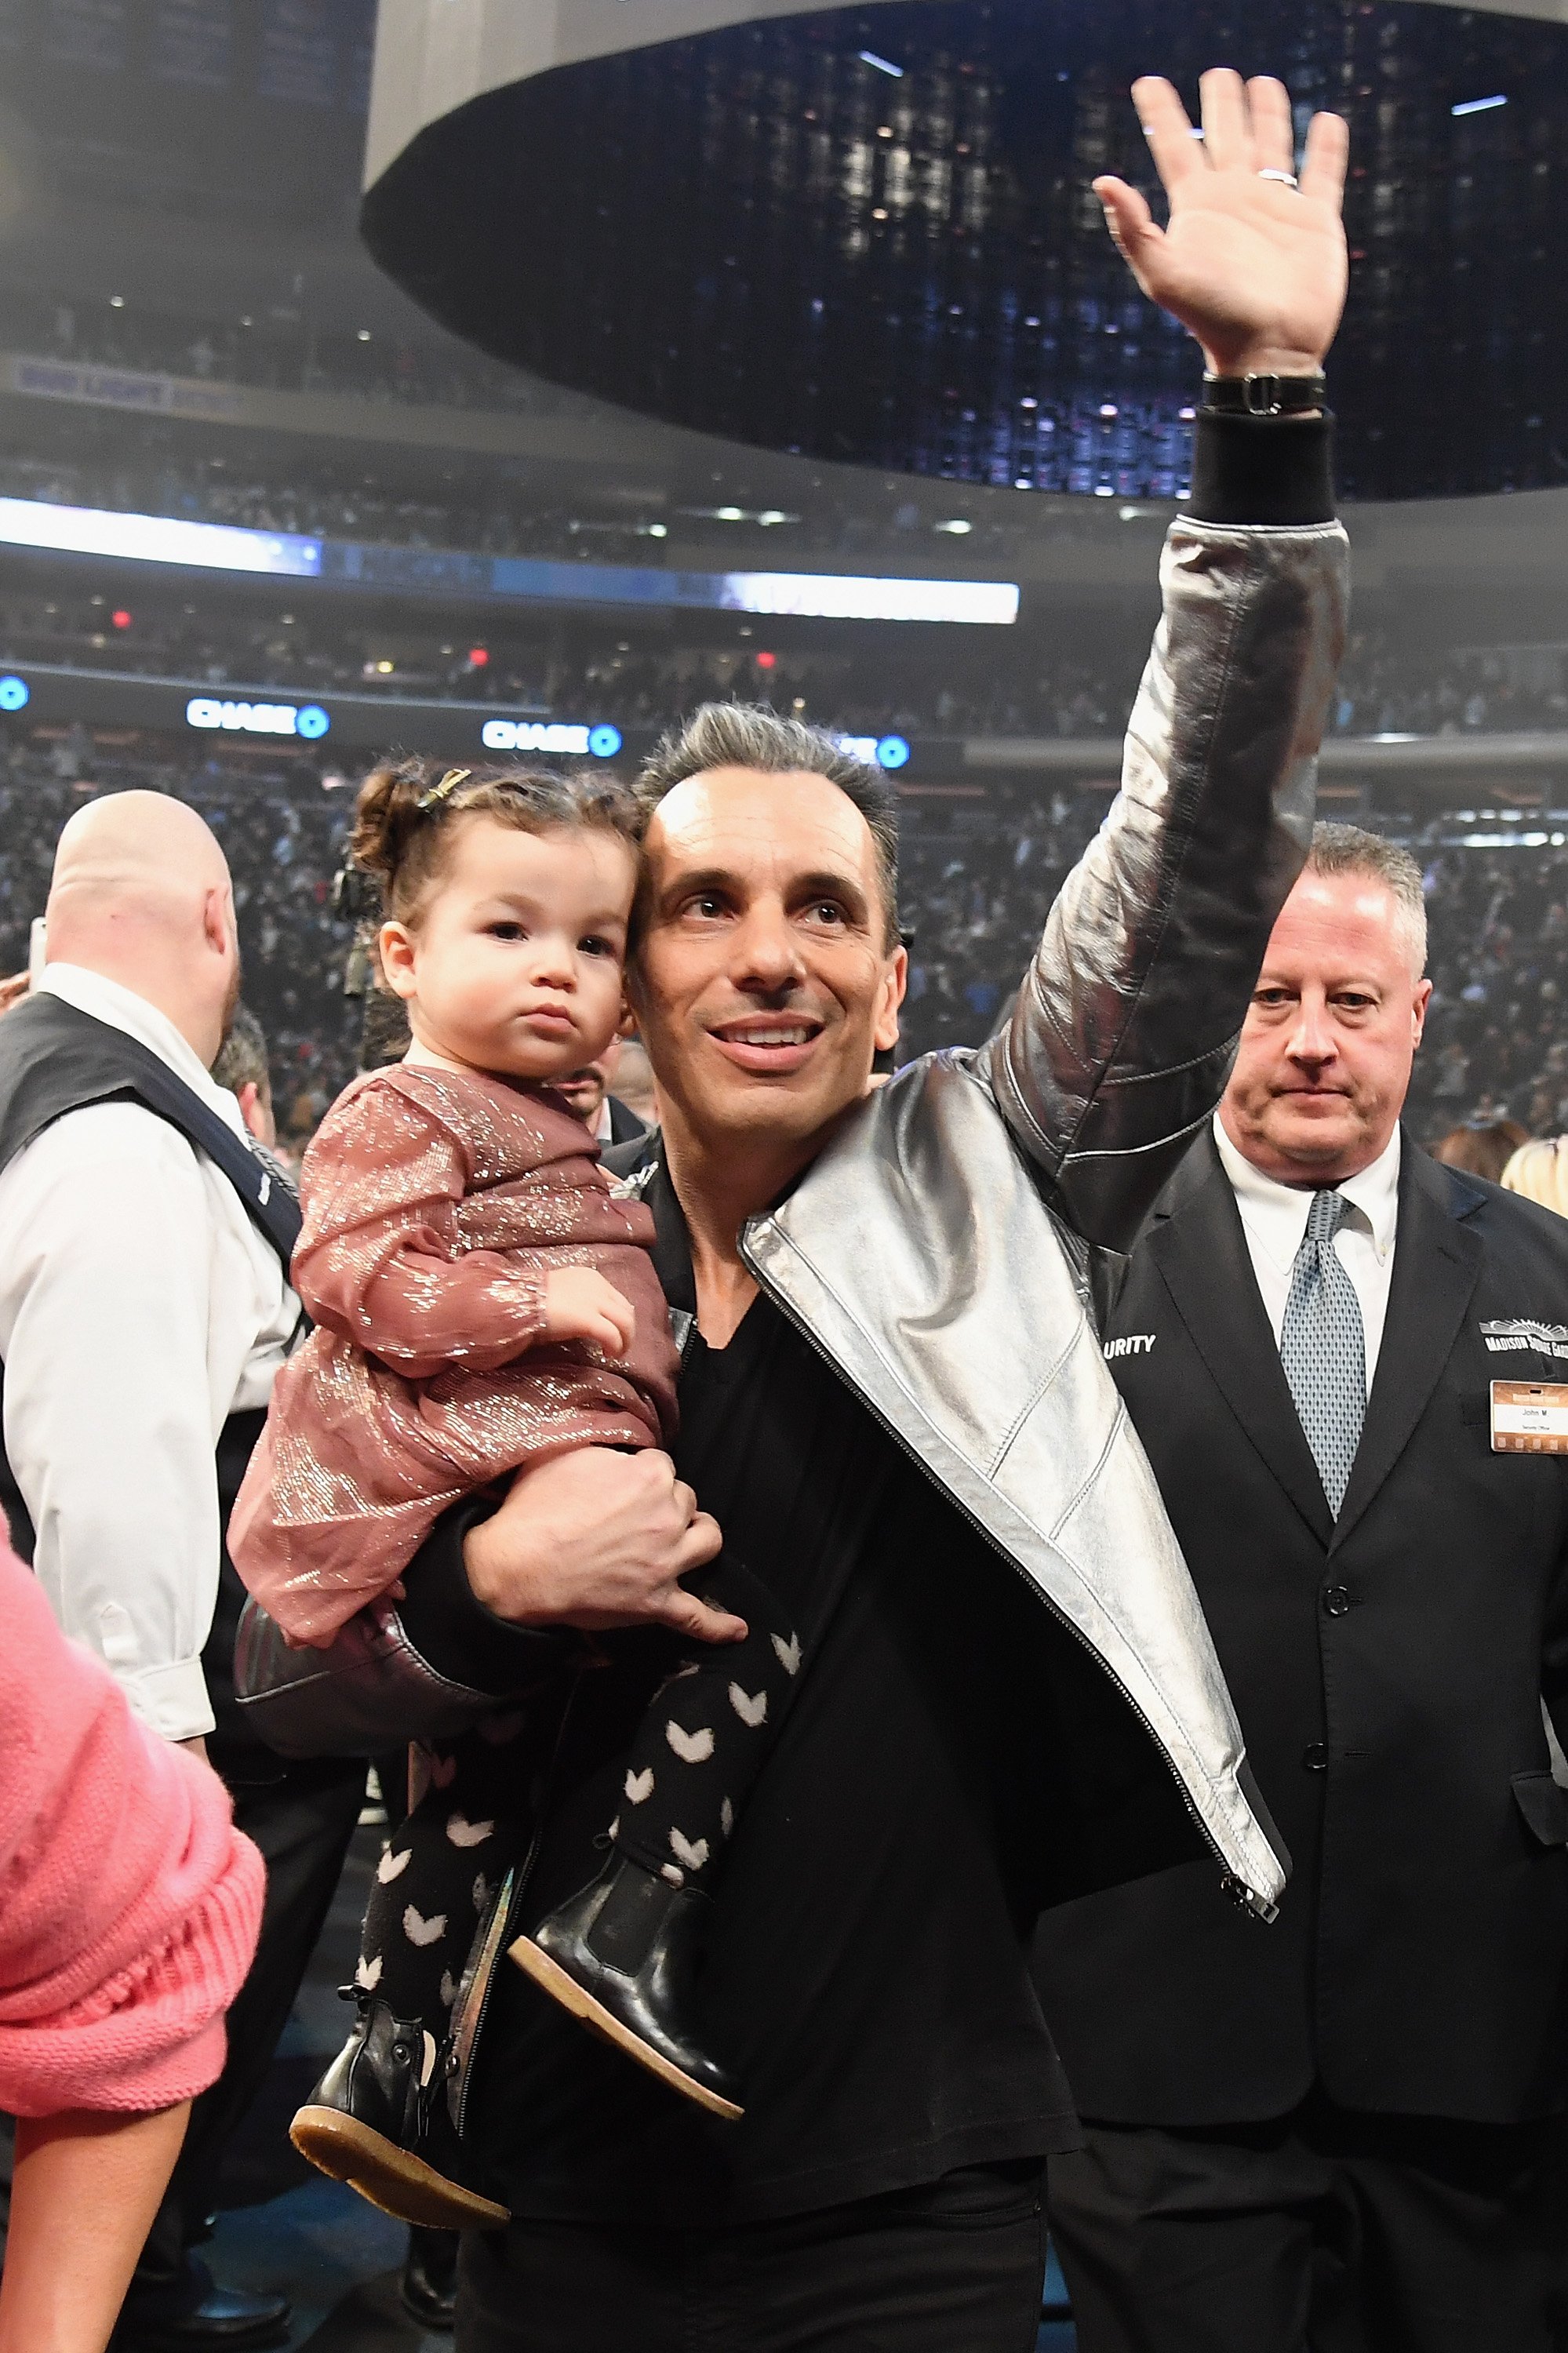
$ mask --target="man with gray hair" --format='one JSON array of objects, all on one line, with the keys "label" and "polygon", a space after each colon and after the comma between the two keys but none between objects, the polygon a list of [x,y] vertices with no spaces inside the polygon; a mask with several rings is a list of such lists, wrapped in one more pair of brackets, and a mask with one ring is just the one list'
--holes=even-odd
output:
[{"label": "man with gray hair", "polygon": [[1421,871],[1404,849],[1351,826],[1318,825],[1305,868],[1275,925],[1221,1109],[1158,1203],[1107,1329],[1106,1354],[1150,1455],[1237,1704],[1251,1759],[1296,1862],[1276,1926],[1257,1936],[1190,1866],[1059,1907],[1039,1929],[1035,1976],[1088,2129],[1086,2149],[1052,2160],[1050,2205],[1085,2353],[1299,2353],[1308,2345],[1438,2353],[1546,2353],[1563,2227],[1548,2197],[1547,2133],[1568,2092],[1563,1990],[1568,1969],[1568,1791],[1554,1780],[1542,1704],[1568,1739],[1568,1225],[1423,1153],[1398,1124],[1430,993]]},{"label": "man with gray hair", "polygon": [[[462,1740],[532,1736],[551,1788],[532,1870],[494,1899],[453,2004],[448,2052],[415,2081],[415,2041],[366,1986],[344,2096],[398,2117],[429,2088],[510,2224],[465,2237],[456,2316],[460,2353],[674,2353],[700,2343],[753,2353],[1022,2353],[1039,2332],[1041,2161],[1075,2130],[1027,1961],[1040,1906],[1191,1850],[1173,1773],[1238,1904],[1266,1917],[1285,1875],[1242,1759],[1202,1619],[1089,1321],[1095,1288],[1218,1098],[1263,948],[1307,847],[1311,765],[1341,640],[1342,580],[1318,373],[1343,295],[1343,125],[1316,118],[1298,188],[1284,87],[1205,74],[1202,142],[1169,83],[1140,80],[1134,94],[1171,203],[1169,242],[1134,188],[1097,184],[1139,280],[1200,338],[1221,391],[1198,420],[1192,517],[1176,523],[1161,570],[1167,610],[1129,730],[1122,794],[1045,919],[1008,1035],[980,1053],[930,1056],[875,1088],[908,977],[891,874],[891,813],[875,780],[811,733],[758,744],[710,713],[655,763],[629,997],[658,1082],[661,1127],[635,1170],[683,1356],[675,1457],[570,1452],[522,1474],[503,1503],[449,1514],[408,1566],[397,1607],[364,1613],[308,1661],[249,1619],[239,1680],[258,1726],[289,1749],[374,1736],[427,1742],[433,1788]],[[583,2031],[505,1953],[567,1899],[601,2014],[657,1982],[673,1892],[585,1886],[605,1821],[651,1793],[627,1763],[625,1729],[683,1657],[661,1630],[723,1640],[724,1620],[690,1606],[723,1542],[790,1610],[790,1695],[713,1898],[701,1997],[714,2047],[737,2073],[745,2116],[720,2122]],[[549,1677],[557,1739],[534,1694]]]}]

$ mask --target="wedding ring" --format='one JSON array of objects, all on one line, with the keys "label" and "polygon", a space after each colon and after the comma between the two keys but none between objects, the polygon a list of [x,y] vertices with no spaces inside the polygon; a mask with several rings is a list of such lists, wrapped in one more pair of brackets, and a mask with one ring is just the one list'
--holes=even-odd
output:
[{"label": "wedding ring", "polygon": [[1298,181],[1296,174],[1275,168],[1261,168],[1257,174],[1261,178],[1280,183],[1293,189],[1298,189]]}]

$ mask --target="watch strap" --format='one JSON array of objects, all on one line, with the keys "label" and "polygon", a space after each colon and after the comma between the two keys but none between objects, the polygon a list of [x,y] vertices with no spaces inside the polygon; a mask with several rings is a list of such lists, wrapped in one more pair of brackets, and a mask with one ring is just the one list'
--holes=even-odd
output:
[{"label": "watch strap", "polygon": [[1252,375],[1242,376],[1204,375],[1202,413],[1263,417],[1299,415],[1322,411],[1326,407],[1327,385],[1322,373],[1308,375]]}]

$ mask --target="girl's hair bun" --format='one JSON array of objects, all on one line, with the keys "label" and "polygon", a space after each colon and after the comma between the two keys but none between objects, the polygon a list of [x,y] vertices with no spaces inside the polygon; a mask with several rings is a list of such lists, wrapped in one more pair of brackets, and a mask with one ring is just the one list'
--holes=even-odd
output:
[{"label": "girl's hair bun", "polygon": [[607,771],[572,773],[503,765],[464,769],[410,756],[376,767],[365,780],[357,798],[349,853],[354,862],[379,880],[387,915],[405,923],[416,916],[426,887],[440,871],[451,841],[456,819],[483,814],[518,830],[537,833],[556,829],[609,831],[636,848],[647,818],[630,788]]},{"label": "girl's hair bun", "polygon": [[416,758],[378,766],[364,780],[357,799],[349,851],[355,862],[379,879],[388,898],[398,871],[406,859],[411,838],[423,820],[418,803],[430,784],[426,763]]}]

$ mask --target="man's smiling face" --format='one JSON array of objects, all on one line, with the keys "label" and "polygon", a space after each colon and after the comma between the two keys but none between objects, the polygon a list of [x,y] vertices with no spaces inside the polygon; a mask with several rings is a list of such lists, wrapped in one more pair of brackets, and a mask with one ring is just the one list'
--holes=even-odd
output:
[{"label": "man's smiling face", "polygon": [[874,1054],[895,1045],[907,964],[885,906],[875,844],[863,815],[839,787],[814,773],[768,774],[726,766],[685,780],[661,800],[647,832],[644,922],[630,989],[663,1100],[694,1136],[789,1152],[807,1146],[868,1088]]}]

